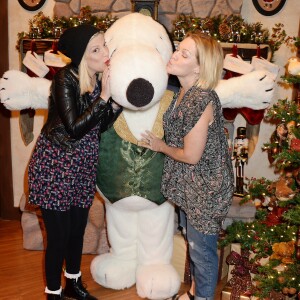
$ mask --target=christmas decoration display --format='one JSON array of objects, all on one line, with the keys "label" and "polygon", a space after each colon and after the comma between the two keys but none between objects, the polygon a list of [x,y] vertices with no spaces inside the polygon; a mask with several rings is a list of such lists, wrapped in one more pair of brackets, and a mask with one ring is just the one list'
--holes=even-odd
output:
[{"label": "christmas decoration display", "polygon": [[197,29],[214,37],[221,42],[234,43],[268,44],[272,52],[273,53],[278,50],[282,43],[284,43],[288,41],[286,32],[285,32],[283,23],[277,23],[272,29],[272,34],[267,29],[263,28],[262,23],[258,22],[254,23],[247,23],[240,15],[233,15],[227,16],[221,15],[213,17],[199,18],[181,14],[174,22],[173,36],[175,40],[182,40],[187,32],[197,30]]},{"label": "christmas decoration display", "polygon": [[[268,29],[263,28],[262,23],[246,23],[240,15],[221,15],[213,17],[198,18],[182,14],[177,17],[174,23],[172,34],[174,40],[181,41],[187,32],[198,29],[214,37],[222,42],[234,43],[269,44],[272,53],[278,50],[283,43],[288,43],[292,38],[287,36],[283,23],[274,24],[271,34]],[[29,32],[19,32],[16,48],[19,49],[21,39],[27,38],[34,39],[57,39],[65,29],[82,24],[87,24],[94,25],[104,32],[118,19],[110,14],[103,16],[99,16],[93,15],[90,6],[85,6],[80,9],[80,14],[69,18],[63,17],[59,18],[57,17],[51,18],[47,16],[41,11],[29,21]]]},{"label": "christmas decoration display", "polygon": [[[264,109],[265,107],[263,104],[261,107],[261,101],[263,101],[258,99],[270,100],[267,91],[271,90],[264,83],[266,75],[258,77],[258,74],[263,74],[255,71],[249,74],[238,77],[240,78],[235,78],[229,79],[224,82],[219,84],[224,87],[218,87],[217,92],[223,104],[227,107],[238,107],[242,105],[246,105],[254,109]],[[5,79],[0,83],[6,86],[1,89],[2,94],[1,101],[7,105],[12,109],[20,108],[20,105],[29,105],[26,107],[42,108],[40,107],[47,108],[47,98],[49,89],[49,84],[46,88],[46,83],[44,86],[40,85],[38,90],[36,84],[34,85],[31,84],[35,78],[20,80],[18,82],[23,83],[17,86],[14,84],[17,80],[12,80],[16,75],[19,79],[20,74],[15,74],[17,73],[9,71],[5,75]],[[149,273],[153,274],[153,277],[144,275],[146,274],[145,269],[150,269],[141,264],[138,269],[138,272],[136,272],[136,265],[132,266],[130,261],[127,266],[123,267],[123,264],[116,260],[113,260],[112,262],[116,268],[110,268],[107,272],[111,272],[116,276],[116,269],[118,266],[121,276],[112,277],[108,276],[103,279],[105,282],[107,278],[113,278],[116,282],[110,283],[112,288],[123,288],[132,284],[136,282],[139,295],[140,293],[144,298],[146,292],[153,295],[153,282],[152,278],[158,278],[162,273],[164,280],[156,280],[155,283],[160,283],[164,285],[164,289],[166,289],[169,294],[171,289],[170,289],[165,285],[166,273],[171,273],[164,271],[157,271],[157,269],[153,269],[149,270]],[[123,138],[131,145],[132,149],[136,149],[137,155],[137,159],[140,160],[141,156],[145,154],[140,148],[137,142],[136,133],[143,129],[140,125],[142,123],[135,124],[134,120],[138,120],[138,117],[134,118],[132,122],[129,117],[133,116],[133,112],[129,111],[126,116],[122,118],[115,128],[117,134],[113,135],[118,135]],[[118,66],[117,70],[113,73],[112,69],[112,77],[117,80],[121,75],[122,79],[129,79],[124,77],[124,73],[128,75],[123,68],[129,65],[125,64],[129,62],[130,72],[145,72],[146,63],[153,65],[153,59],[141,59],[141,61],[143,68],[132,69],[132,61],[128,60],[128,56],[124,56],[120,57],[116,51],[111,61],[111,66],[116,65]],[[29,34],[40,34],[41,37],[46,37],[42,35],[46,32],[53,34],[55,33],[55,38],[59,36],[60,30],[58,27],[59,22],[57,21],[54,26],[50,24],[49,20],[45,19],[43,15],[40,15],[40,17],[34,25],[41,24],[41,26],[33,26]],[[164,222],[173,222],[172,215],[172,210],[169,214],[170,218],[167,218],[165,213],[163,211],[160,216],[154,211],[149,213],[151,219],[155,218],[159,219],[156,225],[162,227]],[[173,231],[169,229],[171,228],[170,223],[166,225],[168,230],[156,230],[162,233],[164,238],[167,238],[167,242],[171,241],[167,248],[167,249],[172,250],[172,245]],[[124,215],[120,214],[114,219],[118,220],[120,230],[127,230],[128,220],[134,222],[135,218],[130,218],[126,219],[125,223],[120,225]],[[111,220],[119,213],[113,210],[116,205],[107,203],[110,219]],[[114,245],[113,248],[118,250],[120,246],[118,243],[118,236],[114,235],[110,241]],[[149,122],[149,118],[153,118],[154,114],[149,117],[145,117],[146,109],[140,115],[141,120]],[[30,95],[34,94],[38,99],[38,103],[32,104],[33,97],[29,97],[28,99],[25,99],[27,94]],[[125,34],[129,34],[125,29],[122,30],[115,33],[120,34],[122,33],[119,38],[124,38]],[[142,57],[143,51],[139,51],[130,57],[138,58]],[[117,184],[118,189],[122,190],[121,181],[120,180],[110,181]],[[159,259],[161,260],[163,256],[169,258],[169,251],[159,255]],[[75,18],[76,22],[79,18],[83,22],[88,21],[89,18],[84,18],[80,17],[81,16]],[[130,241],[130,235],[126,234],[124,236],[128,237],[128,241],[131,246],[137,244]],[[248,94],[241,96],[245,89],[245,83],[249,87],[247,90]],[[144,31],[140,38],[145,38],[149,43],[149,36],[144,34]],[[148,242],[149,242],[149,236],[145,234],[142,238]],[[24,90],[32,88],[32,93],[24,93]],[[111,224],[107,218],[110,228],[113,228],[115,223],[111,222]],[[159,238],[160,245],[162,240],[159,235],[159,237],[153,237],[154,241]],[[111,22],[105,21],[103,26],[108,26]],[[126,54],[130,53],[132,47],[126,49]],[[123,171],[119,171],[118,174],[121,174],[125,176]],[[135,26],[136,30],[139,30],[141,26]],[[94,276],[99,271],[94,269]],[[100,261],[96,261],[93,266],[95,266]],[[139,112],[136,112],[135,115],[139,117]],[[136,251],[129,251],[130,255]],[[39,78],[40,81],[44,81],[44,78]],[[249,88],[250,85],[254,86],[256,88]],[[260,227],[259,229],[261,232],[264,227]],[[154,243],[151,243],[151,246],[155,248]],[[114,251],[111,253],[119,253],[119,251]],[[13,83],[12,89],[10,90],[11,83]],[[238,99],[235,103],[234,96]],[[126,134],[123,136],[124,131],[126,128]],[[147,229],[154,229],[149,227],[150,228],[145,228],[145,233]],[[260,84],[263,84],[262,88],[259,88]],[[8,99],[3,95],[9,95]],[[37,27],[40,29],[37,30],[33,27]],[[145,221],[145,218],[141,218],[141,220]],[[130,207],[128,211],[132,212]],[[65,24],[60,27],[64,28]],[[164,267],[168,266],[168,264],[165,264]],[[35,38],[35,36],[31,36],[31,38]],[[281,240],[286,242],[289,240]],[[72,21],[76,23],[73,18]],[[135,182],[133,180],[128,182]],[[10,94],[9,89],[11,92],[13,94]],[[156,176],[156,180],[159,181],[158,179]],[[150,281],[149,285],[146,284]],[[146,285],[145,289],[142,288]],[[69,24],[66,20],[66,24]],[[45,30],[47,27],[49,30]],[[117,58],[119,59],[119,64],[117,59]],[[122,82],[123,86],[124,84],[123,80]],[[42,104],[44,101],[46,104]],[[118,149],[117,147],[112,149]],[[157,254],[157,248],[155,253]],[[102,268],[99,272],[102,272]],[[160,295],[162,299],[164,297]],[[123,214],[123,210],[121,207],[122,212]],[[14,104],[14,99],[16,101]],[[165,291],[160,291],[161,293]],[[157,51],[154,52],[157,54]],[[162,67],[165,69],[165,66]],[[118,100],[118,97],[115,99]],[[167,207],[167,204],[164,206]],[[155,76],[158,80],[157,76]],[[43,91],[41,92],[41,88]],[[128,141],[128,137],[130,140]],[[120,86],[116,85],[118,87]],[[287,232],[289,231],[285,230]]]},{"label": "christmas decoration display", "polygon": [[17,43],[16,48],[19,49],[21,39],[27,38],[32,39],[58,39],[64,30],[71,27],[77,26],[81,24],[87,24],[92,25],[96,27],[105,32],[117,19],[117,17],[113,17],[109,14],[102,16],[97,17],[91,13],[91,8],[88,6],[86,6],[81,8],[78,16],[73,16],[69,18],[64,17],[58,18],[59,17],[50,18],[49,16],[45,16],[43,12],[41,11],[31,19],[29,21],[29,32],[22,32],[18,33],[18,39]]},{"label": "christmas decoration display", "polygon": [[[243,282],[229,282],[231,289],[230,299],[235,299],[236,295],[246,294],[260,299],[299,299],[300,295],[300,176],[300,150],[299,146],[300,138],[300,113],[299,98],[290,100],[281,99],[267,110],[265,120],[276,125],[276,129],[272,134],[269,142],[264,144],[263,150],[267,151],[270,162],[279,177],[274,181],[263,178],[258,179],[254,178],[247,179],[247,183],[245,187],[246,193],[240,203],[243,204],[251,200],[256,205],[256,217],[254,221],[247,223],[235,222],[226,228],[226,234],[220,242],[220,247],[234,243],[239,243],[242,250],[252,252],[247,261],[255,266],[255,272],[251,271],[251,287]],[[298,74],[294,75],[289,74],[282,78],[287,82],[293,84],[294,88],[299,89],[300,78]],[[299,37],[293,39],[295,43],[299,48]],[[235,274],[240,270],[235,266],[231,272]],[[233,264],[235,263],[229,256],[228,263]]]}]

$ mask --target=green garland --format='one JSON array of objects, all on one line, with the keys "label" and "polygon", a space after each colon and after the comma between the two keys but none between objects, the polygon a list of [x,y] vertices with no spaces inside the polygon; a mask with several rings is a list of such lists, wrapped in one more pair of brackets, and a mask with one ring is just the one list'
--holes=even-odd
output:
[{"label": "green garland", "polygon": [[250,223],[239,221],[233,222],[226,230],[226,236],[219,241],[219,246],[220,248],[224,247],[233,243],[240,243],[242,249],[246,249],[250,250],[256,254],[255,260],[266,257],[272,254],[272,244],[279,242],[288,242],[295,239],[296,234],[297,230],[297,226],[288,224],[287,222],[272,226],[266,226],[266,224],[260,220],[256,220]]},{"label": "green garland", "polygon": [[241,205],[246,203],[250,201],[248,200],[255,199],[261,199],[266,196],[270,196],[274,194],[274,188],[271,187],[272,181],[263,177],[258,179],[254,178],[246,178],[247,194],[248,195],[244,196],[240,202]]},{"label": "green garland", "polygon": [[31,38],[40,39],[51,39],[58,38],[61,33],[65,30],[69,28],[77,26],[81,24],[87,24],[92,25],[98,28],[104,32],[117,20],[117,17],[113,17],[109,14],[99,17],[92,15],[90,6],[81,7],[79,16],[75,16],[68,18],[64,17],[58,18],[56,17],[52,18],[45,16],[42,11],[29,20],[29,32],[22,32],[18,33],[18,39],[16,47],[19,51],[20,47],[20,41],[26,38],[33,39]]},{"label": "green garland", "polygon": [[214,17],[198,18],[181,14],[174,22],[174,29],[172,33],[174,39],[181,41],[188,31],[192,31],[199,30],[212,36],[221,42],[234,43],[269,44],[272,53],[278,50],[283,43],[290,43],[291,38],[287,36],[282,23],[277,23],[272,29],[271,34],[268,29],[263,28],[262,23],[258,22],[254,23],[247,23],[240,15],[233,15],[227,16],[221,15]]},{"label": "green garland", "polygon": [[297,225],[300,226],[300,197],[297,198],[298,204],[299,205],[296,205],[294,209],[291,209],[284,214],[284,219],[288,222],[292,222],[292,223]]},{"label": "green garland", "polygon": [[[271,34],[268,30],[263,28],[261,22],[253,23],[247,23],[239,15],[232,15],[228,16],[220,15],[215,17],[199,18],[180,14],[174,22],[174,28],[172,34],[174,40],[182,40],[187,32],[198,29],[211,35],[222,42],[236,43],[269,44],[272,53],[278,50],[281,45],[293,39],[289,37],[288,38],[282,23],[275,24]],[[80,15],[69,18],[64,17],[58,18],[57,17],[51,18],[40,12],[29,21],[29,31],[18,33],[17,49],[19,50],[20,40],[26,38],[39,38],[43,39],[48,38],[52,39],[58,37],[60,32],[64,31],[65,29],[83,24],[90,24],[97,27],[104,32],[115,22],[117,18],[113,18],[110,14],[98,17],[92,14],[91,8],[88,6],[80,8]]]},{"label": "green garland", "polygon": [[283,81],[289,84],[300,84],[300,75],[292,75],[288,74],[290,75],[282,76],[280,77],[284,80]]},{"label": "green garland", "polygon": [[294,151],[286,149],[283,149],[280,153],[273,156],[274,158],[273,166],[274,165],[276,169],[276,171],[285,170],[290,170],[291,168],[295,169],[299,167],[300,167],[300,152],[298,151]]},{"label": "green garland", "polygon": [[300,123],[300,119],[299,110],[298,104],[294,101],[291,101],[287,99],[279,99],[276,104],[269,108],[266,112],[265,120],[269,122],[270,123],[275,123],[295,121],[296,123]]}]

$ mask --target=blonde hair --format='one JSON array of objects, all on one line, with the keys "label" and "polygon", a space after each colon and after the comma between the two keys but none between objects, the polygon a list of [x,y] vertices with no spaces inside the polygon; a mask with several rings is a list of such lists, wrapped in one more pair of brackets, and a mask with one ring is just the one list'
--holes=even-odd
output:
[{"label": "blonde hair", "polygon": [[[87,46],[81,61],[78,67],[79,82],[80,90],[80,94],[82,95],[86,93],[86,92],[90,93],[93,92],[94,88],[94,87],[92,83],[92,79],[89,74],[88,72],[87,59],[86,61],[87,51]],[[101,32],[97,32],[97,33],[93,35],[89,41],[89,42],[94,38],[100,34],[104,34]],[[98,74],[98,78],[101,79],[102,74]]]},{"label": "blonde hair", "polygon": [[196,45],[196,56],[199,66],[199,77],[195,85],[205,89],[214,89],[217,85],[221,77],[222,72],[223,68],[223,59],[224,57],[223,50],[219,42],[213,38],[200,32],[199,30],[194,32],[188,32],[186,36],[192,38]]}]

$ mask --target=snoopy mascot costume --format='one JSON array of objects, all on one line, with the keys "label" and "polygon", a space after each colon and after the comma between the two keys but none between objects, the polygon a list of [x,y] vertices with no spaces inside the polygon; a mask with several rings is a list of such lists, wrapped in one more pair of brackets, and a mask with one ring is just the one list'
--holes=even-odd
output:
[{"label": "snoopy mascot costume", "polygon": [[[171,263],[174,229],[174,206],[160,194],[160,184],[163,166],[163,155],[140,146],[141,133],[148,130],[163,138],[162,116],[173,97],[173,91],[167,90],[168,78],[166,65],[172,54],[172,46],[168,35],[163,26],[150,17],[137,13],[131,13],[117,20],[105,33],[105,38],[110,54],[110,82],[112,98],[125,108],[113,127],[101,135],[97,188],[105,202],[108,237],[111,248],[109,252],[95,257],[91,265],[91,272],[95,281],[106,288],[123,289],[136,284],[137,293],[141,298],[156,299],[166,299],[177,293],[180,286],[180,278]],[[223,107],[249,107],[255,109],[265,109],[272,99],[274,82],[262,71],[254,71],[240,77],[220,81],[216,91],[220,97]],[[1,101],[7,109],[46,108],[50,85],[50,81],[43,78],[32,78],[20,71],[10,70],[5,72],[0,81],[0,93]]]}]

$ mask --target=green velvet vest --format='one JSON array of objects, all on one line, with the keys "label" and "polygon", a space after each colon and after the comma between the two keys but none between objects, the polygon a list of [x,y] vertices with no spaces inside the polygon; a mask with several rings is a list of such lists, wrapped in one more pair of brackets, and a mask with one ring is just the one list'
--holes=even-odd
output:
[{"label": "green velvet vest", "polygon": [[[101,140],[99,150],[99,159],[97,171],[97,185],[106,198],[112,203],[127,197],[134,195],[145,198],[159,205],[166,201],[160,191],[161,181],[163,168],[164,156],[162,153],[154,152],[151,150],[138,145],[138,142],[133,140],[134,138],[130,137],[130,133],[125,120],[122,114],[113,127],[101,134]],[[160,110],[152,132],[158,136],[162,137],[162,116],[172,99],[173,94],[168,91],[161,101]]]}]

